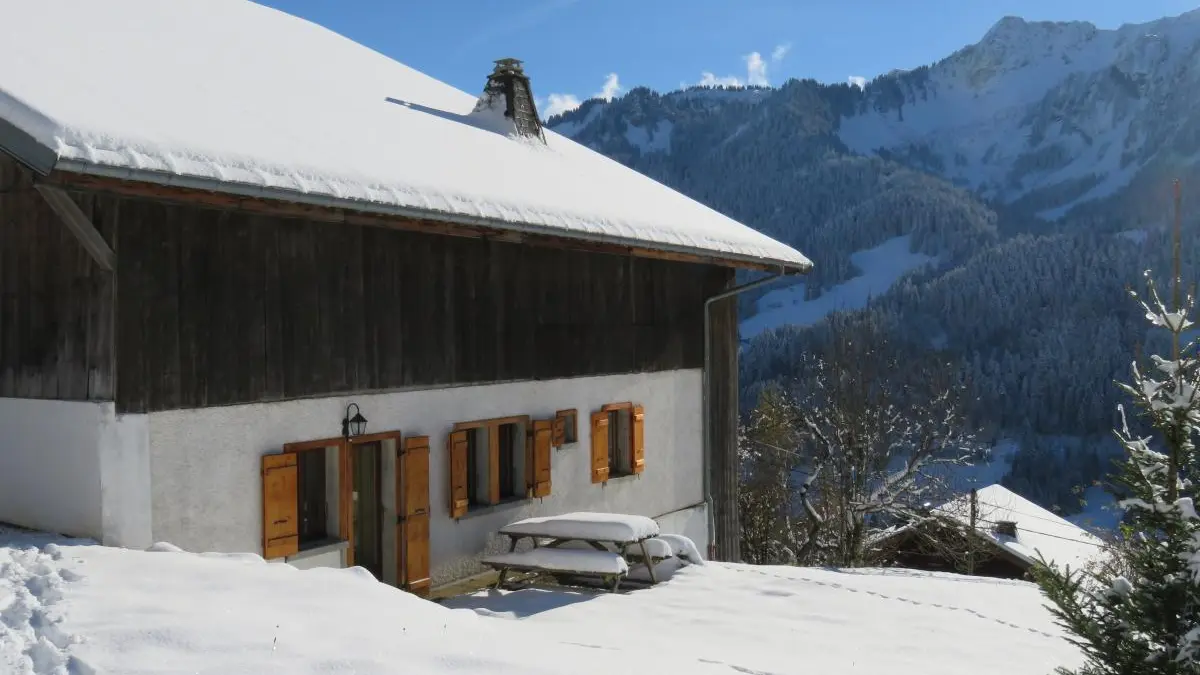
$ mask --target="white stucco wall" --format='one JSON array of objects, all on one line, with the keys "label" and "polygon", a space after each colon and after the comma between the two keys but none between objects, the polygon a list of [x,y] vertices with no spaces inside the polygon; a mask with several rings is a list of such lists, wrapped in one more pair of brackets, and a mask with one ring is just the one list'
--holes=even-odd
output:
[{"label": "white stucco wall", "polygon": [[143,547],[149,545],[149,472],[148,429],[145,416],[116,416],[112,403],[0,398],[0,426],[4,440],[0,444],[0,521],[63,534],[93,538],[106,544]]},{"label": "white stucco wall", "polygon": [[[691,370],[463,387],[163,412],[148,415],[154,541],[168,541],[191,551],[261,552],[260,455],[278,451],[285,443],[337,436],[346,405],[356,401],[369,421],[368,433],[391,430],[430,437],[431,559],[435,584],[477,572],[479,553],[502,545],[492,534],[504,524],[522,517],[582,510],[625,512],[653,517],[668,514],[663,529],[691,535],[703,550],[704,527],[695,528],[696,517],[674,513],[702,502],[701,451],[701,370]],[[578,409],[580,442],[552,451],[552,495],[544,499],[523,501],[454,521],[448,515],[448,462],[445,439],[454,423],[519,415],[548,419],[565,407]],[[608,402],[637,402],[645,407],[646,472],[600,485],[590,483],[589,414]]]}]

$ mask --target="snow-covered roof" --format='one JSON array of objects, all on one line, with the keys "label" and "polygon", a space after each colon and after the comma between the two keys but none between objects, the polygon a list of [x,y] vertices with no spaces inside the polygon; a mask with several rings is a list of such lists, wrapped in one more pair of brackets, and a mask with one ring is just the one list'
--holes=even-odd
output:
[{"label": "snow-covered roof", "polygon": [[[1068,565],[1074,571],[1102,558],[1105,550],[1104,542],[1094,535],[998,484],[994,484],[977,490],[977,532],[984,538],[1030,564],[1038,563],[1043,558],[1061,568]],[[936,512],[969,527],[970,517],[970,494],[959,497],[939,507]],[[996,523],[1015,522],[1017,537],[995,533]]]},{"label": "snow-covered roof", "polygon": [[[31,139],[59,169],[475,224],[705,256],[719,260],[806,270],[811,264],[801,253],[549,130],[544,144],[507,136],[487,116],[471,115],[476,98],[313,23],[243,0],[106,0],[0,0],[0,80],[0,145],[14,154],[29,150]],[[492,64],[480,63],[480,92]]]}]

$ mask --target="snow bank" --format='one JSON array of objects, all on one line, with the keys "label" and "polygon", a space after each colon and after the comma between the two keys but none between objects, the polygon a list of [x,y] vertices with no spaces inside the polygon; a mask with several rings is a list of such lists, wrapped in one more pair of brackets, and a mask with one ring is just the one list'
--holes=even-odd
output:
[{"label": "snow bank", "polygon": [[447,601],[448,606],[473,610],[500,623],[516,623],[551,640],[566,640],[595,646],[598,652],[620,651],[631,665],[666,657],[672,664],[665,672],[689,674],[696,663],[725,666],[727,673],[798,674],[886,673],[896,675],[1044,675],[1058,666],[1078,666],[1081,656],[1057,630],[1037,588],[1032,584],[899,570],[846,572],[800,568],[711,564],[681,568],[668,583],[623,595],[587,595],[535,589],[488,591]]},{"label": "snow bank", "polygon": [[190,673],[229,675],[377,674],[486,675],[570,673],[599,675],[628,671],[631,664],[649,672],[729,675],[733,673],[890,673],[894,675],[1037,675],[1080,663],[1077,651],[1058,634],[1036,588],[1028,584],[895,571],[861,573],[719,564],[682,567],[670,582],[624,595],[561,590],[484,591],[440,606],[373,581],[363,570],[301,570],[255,557],[203,556],[156,545],[155,551],[132,551],[0,530],[0,673],[18,675],[52,673],[64,675]]},{"label": "snow bank", "polygon": [[[517,141],[470,116],[479,92],[466,94],[320,26],[244,0],[176,1],[0,0],[0,51],[0,62],[21,64],[0,72],[0,115],[76,166],[115,173],[154,172],[163,180],[203,179],[303,196],[511,224],[514,229],[548,230],[674,250],[727,254],[775,263],[808,266],[802,254],[560,135],[548,131],[546,144]],[[479,63],[480,87],[492,65]],[[530,67],[536,89],[536,63]]]},{"label": "snow bank", "polygon": [[[604,651],[578,644],[580,638],[550,639],[518,625],[484,621],[474,613],[444,607],[376,582],[362,568],[299,570],[283,563],[268,563],[255,556],[210,556],[180,552],[159,544],[154,551],[133,551],[0,530],[0,671],[3,675],[200,673],[218,675],[382,674],[483,675],[559,674],[565,671],[597,675],[623,671],[627,663],[619,650]],[[673,672],[680,664],[679,653],[648,657],[645,665],[657,672]],[[686,659],[688,672],[729,674],[727,669]]]}]

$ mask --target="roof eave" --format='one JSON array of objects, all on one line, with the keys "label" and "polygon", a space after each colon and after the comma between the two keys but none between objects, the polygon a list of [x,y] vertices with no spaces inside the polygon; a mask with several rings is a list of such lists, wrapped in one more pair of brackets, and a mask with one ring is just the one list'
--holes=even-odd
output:
[{"label": "roof eave", "polygon": [[[486,227],[522,234],[556,237],[593,243],[654,250],[703,258],[723,266],[760,270],[767,269],[783,275],[799,275],[811,272],[812,262],[801,263],[685,246],[680,246],[594,233],[574,232],[536,224],[518,223],[465,214],[458,214],[414,207],[381,204],[362,200],[335,197],[281,188],[175,174],[161,171],[117,167],[71,159],[59,159],[51,165],[51,170],[175,187],[231,194],[246,197],[345,209],[360,212],[445,222],[470,226]],[[50,171],[42,171],[30,165],[36,171],[46,176]]]},{"label": "roof eave", "polygon": [[58,157],[56,152],[39,141],[33,136],[5,119],[0,118],[0,151],[4,152],[39,175],[45,176],[55,169]]}]

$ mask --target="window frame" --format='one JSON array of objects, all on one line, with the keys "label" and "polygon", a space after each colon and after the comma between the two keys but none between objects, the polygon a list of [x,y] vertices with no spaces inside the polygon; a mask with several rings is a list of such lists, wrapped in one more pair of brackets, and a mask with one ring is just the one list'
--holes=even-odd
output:
[{"label": "window frame", "polygon": [[555,437],[554,442],[555,447],[560,447],[579,443],[578,424],[578,410],[574,408],[570,409],[565,409],[556,411],[554,421],[556,429],[561,427],[562,433],[561,437]]},{"label": "window frame", "polygon": [[[470,488],[471,476],[468,468],[468,503],[465,513],[459,518],[488,511],[494,508],[531,499],[533,466],[531,447],[532,416],[527,414],[454,423],[449,436],[459,432],[476,432],[481,429],[487,430],[486,450],[488,454],[487,468],[489,480],[487,502],[477,501]],[[504,498],[500,496],[505,492],[500,483],[500,473],[498,461],[500,454],[500,429],[506,425],[516,425],[513,449],[513,480],[521,477],[523,488],[518,490],[514,483],[511,497]],[[482,450],[475,442],[473,448],[469,447],[468,452]],[[468,465],[475,464],[478,460],[473,461],[468,456]],[[518,467],[518,457],[521,461]]]},{"label": "window frame", "polygon": [[352,446],[357,444],[387,441],[395,441],[398,449],[403,441],[402,431],[394,430],[348,437],[335,437],[288,443],[282,445],[281,454],[297,454],[301,452],[336,448],[338,476],[337,495],[331,495],[328,490],[326,494],[327,508],[330,500],[336,497],[338,519],[336,531],[332,533],[327,530],[327,539],[323,542],[315,542],[301,548],[296,552],[301,553],[330,544],[345,544],[344,563],[346,567],[354,567],[353,501]]},{"label": "window frame", "polygon": [[[609,414],[609,441],[608,445],[609,463],[608,480],[623,478],[636,475],[633,464],[634,444],[633,418],[634,410],[634,402],[607,403],[601,407],[600,411]],[[628,462],[622,466],[618,466],[619,453],[612,439],[622,442],[627,446],[624,459]],[[621,434],[621,422],[625,424],[625,434]]]}]

